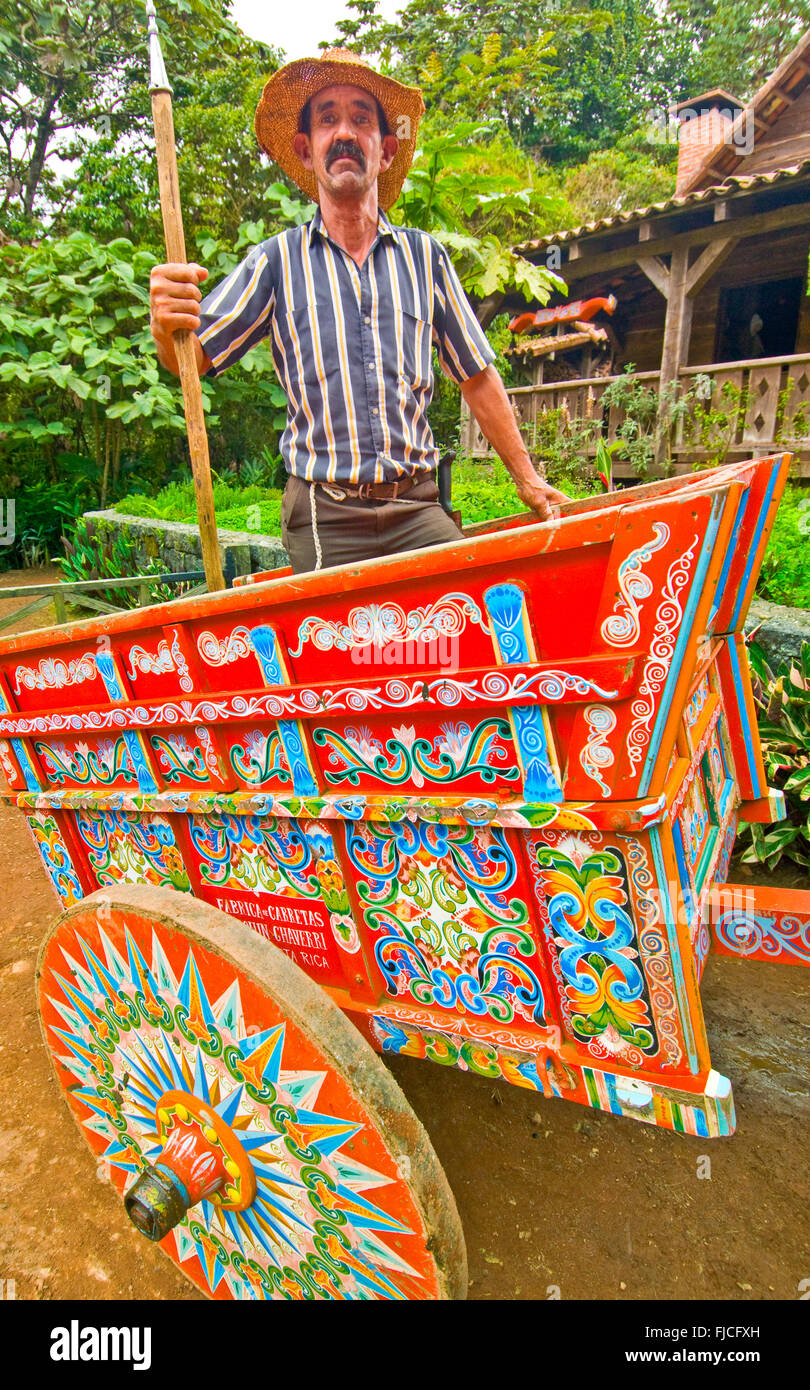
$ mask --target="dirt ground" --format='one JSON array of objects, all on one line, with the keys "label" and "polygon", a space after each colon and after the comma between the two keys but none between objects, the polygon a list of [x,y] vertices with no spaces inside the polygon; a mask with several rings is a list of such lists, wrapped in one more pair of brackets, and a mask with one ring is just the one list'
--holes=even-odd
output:
[{"label": "dirt ground", "polygon": [[[471,1299],[592,1299],[796,1300],[810,1266],[810,970],[710,957],[703,992],[714,1067],[733,1079],[739,1130],[730,1140],[709,1140],[677,1135],[464,1073],[409,1059],[391,1059],[390,1068],[431,1137],[456,1198],[467,1242]],[[94,1159],[63,1102],[41,1040],[34,998],[34,965],[41,937],[59,909],[20,814],[0,806],[0,878],[5,906],[0,917],[0,1088],[4,1101],[0,1123],[0,1278],[15,1280],[17,1299],[196,1299],[200,1296],[165,1256],[135,1233],[110,1185],[96,1177]],[[0,618],[11,605],[0,601]],[[50,621],[47,609],[34,618]]]}]

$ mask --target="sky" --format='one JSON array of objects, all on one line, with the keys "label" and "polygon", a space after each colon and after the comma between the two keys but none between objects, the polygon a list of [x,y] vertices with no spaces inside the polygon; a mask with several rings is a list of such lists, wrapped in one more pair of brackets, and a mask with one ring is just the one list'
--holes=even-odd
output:
[{"label": "sky", "polygon": [[[233,18],[242,30],[251,37],[282,48],[288,59],[317,55],[319,41],[335,38],[335,21],[350,13],[344,0],[303,0],[294,0],[284,5],[268,4],[268,0],[232,0],[231,11]],[[392,19],[407,0],[383,0],[381,11],[386,18]]]}]

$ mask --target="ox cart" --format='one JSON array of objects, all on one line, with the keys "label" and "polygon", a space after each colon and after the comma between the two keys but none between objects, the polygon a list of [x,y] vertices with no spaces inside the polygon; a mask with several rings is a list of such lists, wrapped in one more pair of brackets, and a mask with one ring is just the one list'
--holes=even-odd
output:
[{"label": "ox cart", "polygon": [[735,1122],[730,1081],[712,1068],[699,991],[708,950],[807,963],[808,912],[787,913],[724,885],[738,820],[775,820],[781,797],[767,788],[741,631],[789,464],[783,455],[569,504],[549,523],[521,516],[478,527],[448,546],[301,576],[285,571],[221,592],[12,637],[0,642],[0,750],[9,799],[25,816],[63,911],[43,945],[37,975],[43,1035],[70,1109],[137,1226],[213,1298],[461,1298],[467,1281],[463,1238],[451,1192],[423,1130],[378,1054],[423,1058],[701,1138],[732,1134]]}]

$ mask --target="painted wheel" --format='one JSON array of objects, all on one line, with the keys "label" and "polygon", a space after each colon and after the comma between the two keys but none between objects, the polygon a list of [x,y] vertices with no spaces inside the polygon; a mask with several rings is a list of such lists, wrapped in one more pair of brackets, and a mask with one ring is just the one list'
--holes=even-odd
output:
[{"label": "painted wheel", "polygon": [[167,889],[122,886],[97,892],[62,914],[43,945],[38,966],[39,1005],[44,1038],[69,1105],[92,1149],[122,1195],[131,1218],[205,1294],[221,1299],[461,1299],[466,1294],[466,1256],[456,1205],[426,1133],[385,1066],[339,1009],[292,961],[245,925],[193,898]]}]

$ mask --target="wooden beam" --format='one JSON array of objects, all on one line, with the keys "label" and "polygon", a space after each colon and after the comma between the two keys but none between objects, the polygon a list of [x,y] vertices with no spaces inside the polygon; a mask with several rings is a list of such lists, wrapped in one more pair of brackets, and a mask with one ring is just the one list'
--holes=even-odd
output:
[{"label": "wooden beam", "polygon": [[714,222],[726,221],[729,217],[729,204],[727,200],[721,200],[715,204],[714,208],[713,217]]},{"label": "wooden beam", "polygon": [[644,273],[665,298],[669,299],[670,289],[670,273],[661,260],[656,257],[643,256],[637,258],[637,263]]},{"label": "wooden beam", "polygon": [[[114,614],[121,611],[120,607],[115,606],[85,594],[76,593],[70,598],[70,602],[74,607],[84,608],[106,614]],[[110,589],[115,587],[114,581],[109,585]]]},{"label": "wooden beam", "polygon": [[[810,232],[810,199],[804,201],[746,217],[731,217],[718,223],[713,222],[679,235],[675,234],[650,240],[645,245],[645,255],[650,257],[666,255],[678,248],[706,245],[714,241],[727,238],[732,232],[738,239],[805,226]],[[632,241],[625,246],[596,255],[582,254],[574,264],[567,262],[561,268],[561,275],[573,282],[638,262],[638,241]],[[569,277],[565,274],[570,264],[572,273]]]},{"label": "wooden beam", "polygon": [[[124,577],[106,578],[73,582],[69,581],[52,582],[29,585],[4,587],[0,591],[0,597],[30,598],[41,595],[47,598],[57,598],[61,595],[72,603],[73,595],[111,588],[129,588],[138,586],[144,582],[142,575]],[[149,584],[163,583],[168,585],[199,580],[203,575],[202,569],[193,571],[171,572],[149,576]]]},{"label": "wooden beam", "polygon": [[0,619],[0,631],[20,621],[24,616],[32,614],[50,601],[47,597],[41,597],[17,610]]},{"label": "wooden beam", "polygon": [[[694,301],[687,296],[687,286],[689,248],[684,247],[673,252],[669,274],[669,284],[659,380],[659,409],[668,395],[671,382],[677,382],[680,366],[687,358],[693,306]],[[668,434],[665,421],[660,418],[656,433],[655,462],[659,466],[664,462],[668,449]]]},{"label": "wooden beam", "polygon": [[688,271],[686,278],[686,294],[691,299],[696,296],[738,244],[738,238],[728,238],[727,240],[712,243],[703,250],[696,261]]}]

